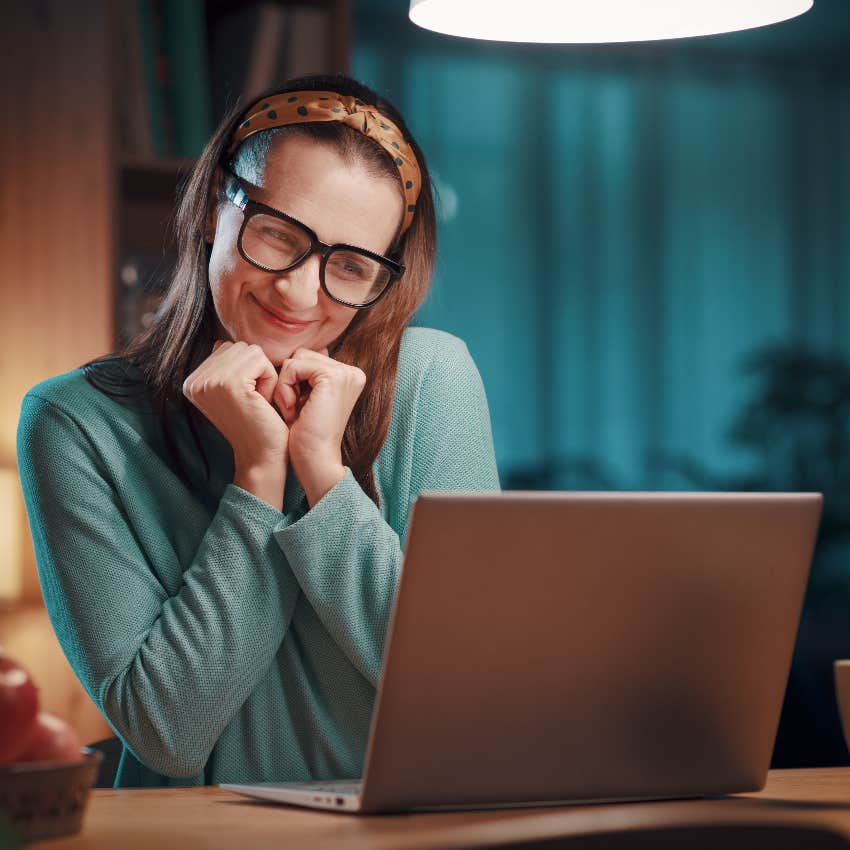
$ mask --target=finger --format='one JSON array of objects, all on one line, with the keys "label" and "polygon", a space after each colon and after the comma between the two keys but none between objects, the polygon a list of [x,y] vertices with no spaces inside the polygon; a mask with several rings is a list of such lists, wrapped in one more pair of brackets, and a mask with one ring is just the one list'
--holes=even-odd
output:
[{"label": "finger", "polygon": [[274,390],[273,403],[281,414],[288,425],[296,418],[296,407],[298,396],[296,389],[278,378],[278,380]]},{"label": "finger", "polygon": [[291,361],[285,360],[282,365],[278,377],[278,385],[281,396],[285,404],[290,405],[294,407],[303,392],[302,383],[303,378],[299,371],[291,365]]},{"label": "finger", "polygon": [[[286,408],[287,414],[291,411],[296,419],[311,395],[312,387],[323,376],[339,368],[339,364],[316,351],[304,348],[294,351],[292,357],[283,361],[278,379],[281,390],[281,396],[287,403],[293,401],[293,406]],[[292,394],[282,389],[284,386],[288,387]]]},{"label": "finger", "polygon": [[258,344],[249,345],[243,342],[220,341],[222,349],[221,361],[212,366],[212,373],[208,368],[207,373],[236,385],[243,385],[246,380],[252,379],[254,383],[254,390],[262,396],[266,401],[271,402],[278,378],[276,369]]},{"label": "finger", "polygon": [[223,365],[218,359],[212,364],[212,357],[223,345],[225,350],[235,345],[230,340],[216,339],[213,344],[208,357],[199,364],[196,369],[185,378],[182,387],[183,395],[192,400],[192,394],[196,389],[205,385],[205,381],[211,374],[215,374],[219,372]]},{"label": "finger", "polygon": [[291,357],[283,361],[280,373],[281,378],[286,383],[296,388],[300,382],[307,382],[307,387],[312,386],[314,378],[336,364],[332,360],[330,364],[327,358],[314,351],[302,348],[296,350]]},{"label": "finger", "polygon": [[292,359],[303,360],[314,362],[318,364],[325,362],[328,358],[328,348],[324,347],[316,350],[304,347],[300,347],[295,349],[291,356]]},{"label": "finger", "polygon": [[297,395],[294,389],[289,385],[278,381],[275,391],[274,400],[284,409],[290,409],[294,408],[297,401]]},{"label": "finger", "polygon": [[297,415],[294,408],[286,408],[278,396],[276,396],[273,405],[286,424],[291,427],[297,418]]},{"label": "finger", "polygon": [[255,380],[255,388],[258,393],[264,397],[267,401],[271,402],[276,388],[278,384],[278,374],[274,366],[268,359],[264,357],[263,371]]}]

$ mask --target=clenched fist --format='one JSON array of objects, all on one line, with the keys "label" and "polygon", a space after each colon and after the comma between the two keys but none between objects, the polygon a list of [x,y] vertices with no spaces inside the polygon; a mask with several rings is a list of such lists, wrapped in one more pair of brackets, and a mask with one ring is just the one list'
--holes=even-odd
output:
[{"label": "clenched fist", "polygon": [[319,351],[299,347],[281,364],[277,397],[283,399],[280,408],[289,427],[289,455],[291,464],[312,506],[346,474],[342,462],[341,445],[344,432],[353,409],[366,383],[366,375],[360,368],[339,362],[330,357],[326,348]]},{"label": "clenched fist", "polygon": [[[274,490],[280,489],[279,498],[267,499],[276,505],[281,502],[288,456],[289,428],[274,404],[278,384],[278,373],[259,345],[243,342],[217,341],[211,353],[183,382],[183,393],[216,427],[229,442],[233,450],[236,473],[235,483],[243,486],[239,476],[264,476],[269,484],[274,483]],[[259,495],[254,486],[246,488]]]}]

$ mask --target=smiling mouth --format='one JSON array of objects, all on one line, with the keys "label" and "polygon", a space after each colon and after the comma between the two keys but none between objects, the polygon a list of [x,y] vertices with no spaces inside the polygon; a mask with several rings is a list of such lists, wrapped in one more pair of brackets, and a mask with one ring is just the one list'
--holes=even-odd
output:
[{"label": "smiling mouth", "polygon": [[282,319],[263,305],[254,295],[251,296],[261,309],[265,317],[280,327],[292,330],[301,330],[314,322],[303,322],[289,321]]}]

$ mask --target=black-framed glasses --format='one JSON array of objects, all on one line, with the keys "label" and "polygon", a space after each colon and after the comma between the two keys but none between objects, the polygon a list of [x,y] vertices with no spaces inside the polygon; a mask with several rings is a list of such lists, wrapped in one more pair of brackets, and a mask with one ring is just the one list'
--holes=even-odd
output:
[{"label": "black-framed glasses", "polygon": [[320,241],[313,230],[290,215],[248,197],[239,178],[229,169],[225,169],[224,188],[225,196],[243,211],[243,220],[238,237],[237,245],[240,255],[250,264],[262,270],[273,273],[282,273],[296,268],[315,252],[320,254],[320,283],[325,294],[337,303],[356,308],[371,307],[388,292],[393,283],[403,274],[405,267],[396,260],[356,246],[342,244],[328,245]]}]

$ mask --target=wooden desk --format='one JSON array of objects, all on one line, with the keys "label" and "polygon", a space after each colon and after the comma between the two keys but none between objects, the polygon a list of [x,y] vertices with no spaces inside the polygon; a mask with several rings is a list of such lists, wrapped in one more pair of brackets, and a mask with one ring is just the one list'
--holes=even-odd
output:
[{"label": "wooden desk", "polygon": [[[412,848],[533,847],[606,850],[633,848],[682,848],[686,850],[721,847],[725,850],[766,848],[824,850],[850,846],[850,768],[771,771],[766,788],[760,793],[702,800],[447,813],[366,816],[316,811],[251,800],[213,786],[187,789],[93,789],[82,830],[77,836],[43,841],[32,846],[44,850],[142,850],[194,850],[263,850],[269,848],[408,850]],[[830,833],[803,842],[795,829],[811,825],[831,828],[846,838]],[[709,828],[698,835],[652,832],[650,842],[640,830],[674,828]],[[781,833],[746,832],[747,824],[782,827]],[[724,825],[735,825],[736,831],[717,839]],[[714,835],[709,843],[699,836]],[[798,837],[789,843],[782,835]]]}]

